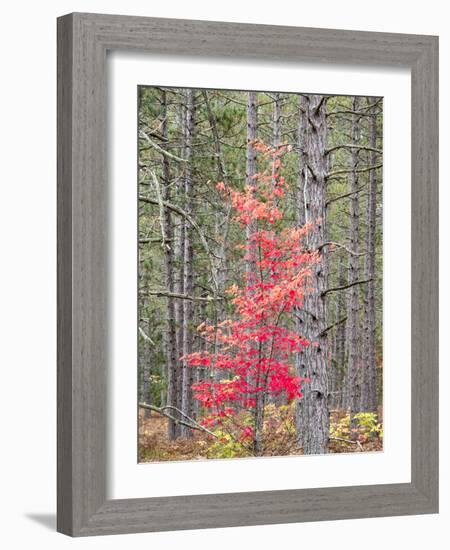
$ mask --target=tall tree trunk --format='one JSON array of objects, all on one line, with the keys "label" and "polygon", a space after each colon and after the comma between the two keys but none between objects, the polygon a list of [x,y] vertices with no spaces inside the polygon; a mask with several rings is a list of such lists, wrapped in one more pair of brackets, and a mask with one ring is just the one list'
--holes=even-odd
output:
[{"label": "tall tree trunk", "polygon": [[[192,177],[192,140],[194,128],[194,93],[192,89],[186,89],[185,158],[186,161],[184,178],[185,210],[188,215],[192,217],[193,211],[193,195],[194,191]],[[185,228],[184,251],[184,293],[189,296],[193,296],[194,292],[193,265],[193,233],[191,225],[187,224]],[[184,300],[183,351],[185,357],[193,352],[193,328],[194,304],[192,300]],[[183,360],[182,376],[183,374],[182,393],[182,410],[188,417],[192,417],[192,391],[193,373],[191,368]],[[192,435],[191,430],[185,426],[181,426],[181,435],[188,436]]]},{"label": "tall tree trunk", "polygon": [[[330,409],[341,409],[343,380],[345,357],[345,331],[346,313],[345,292],[342,291],[337,293],[334,303],[334,320],[335,326],[333,331],[331,360],[329,372],[329,405]],[[347,282],[344,273],[345,265],[342,256],[338,256],[340,257],[337,283],[339,287],[345,286]]]},{"label": "tall tree trunk", "polygon": [[[367,225],[365,275],[369,281],[366,288],[365,295],[364,360],[364,381],[361,398],[361,411],[377,412],[376,371],[375,342],[376,313],[375,308],[375,286],[376,222],[377,176],[376,170],[370,170],[369,175],[369,185],[367,199]],[[377,127],[376,106],[373,105],[369,119],[369,146],[375,149],[377,145]],[[370,165],[375,166],[377,159],[376,151],[370,151]],[[375,103],[375,98],[369,98],[370,103]]]},{"label": "tall tree trunk", "polygon": [[[201,301],[195,308],[195,326],[198,326],[201,322],[205,322],[207,318],[207,305],[205,301]],[[194,344],[195,350],[201,352],[206,351],[207,348],[205,340],[197,331],[194,337]],[[205,367],[197,367],[195,371],[194,382],[197,383],[207,379],[209,375]],[[196,399],[193,399],[193,418],[197,420],[201,411],[200,401]]]},{"label": "tall tree trunk", "polygon": [[327,122],[326,115],[326,97],[318,95],[310,95],[306,102],[306,113],[309,126],[306,149],[308,170],[305,188],[305,203],[306,221],[313,225],[308,237],[308,247],[312,250],[319,250],[319,260],[313,267],[311,281],[312,292],[306,295],[304,310],[305,327],[304,334],[311,343],[303,352],[307,377],[311,380],[304,386],[303,419],[302,433],[304,454],[323,454],[328,452],[329,428],[328,395],[328,340],[325,332],[327,315],[325,293],[327,282],[327,247],[320,248],[325,240],[326,207],[325,198],[325,188],[327,168],[326,149]]},{"label": "tall tree trunk", "polygon": [[[295,198],[295,213],[297,226],[302,227],[305,223],[305,206],[304,199],[307,167],[306,160],[307,134],[308,129],[306,109],[306,100],[304,96],[299,95],[298,118],[298,135],[297,139],[298,143],[298,174]],[[299,398],[296,404],[296,423],[297,445],[302,448],[303,442],[303,423],[305,419],[303,414],[304,398]],[[298,352],[295,359],[297,376],[304,378],[307,376],[304,354]],[[300,307],[295,309],[295,322],[296,330],[299,335],[303,335],[305,326],[304,321],[304,315]]]},{"label": "tall tree trunk", "polygon": [[220,139],[217,128],[217,121],[214,113],[211,107],[208,91],[204,90],[203,95],[205,102],[208,118],[213,138],[218,181],[223,181],[226,175],[222,155],[222,150],[221,146]]},{"label": "tall tree trunk", "polygon": [[[175,302],[176,347],[177,351],[176,372],[177,372],[176,381],[176,405],[177,409],[182,410],[182,396],[183,374],[181,357],[183,356],[184,322],[184,301],[178,298]],[[184,294],[184,257],[185,241],[186,221],[185,217],[177,217],[174,232],[175,246],[174,251],[174,255],[176,262],[174,273],[175,278],[174,285],[176,294]],[[184,146],[185,122],[186,114],[184,92],[181,90],[181,96],[177,111],[177,124],[179,131],[179,141],[180,145],[178,154],[182,159],[185,153]],[[183,178],[184,162],[179,168],[176,191],[178,202],[184,203],[184,183]],[[178,423],[175,430],[177,437],[181,435],[181,427]],[[181,415],[175,412],[174,417],[181,419]]]},{"label": "tall tree trunk", "polygon": [[[215,259],[217,279],[217,294],[223,295],[225,289],[227,270],[227,263],[226,246],[228,237],[230,213],[230,209],[225,215],[223,211],[216,209],[214,212],[214,231],[215,239],[218,244],[215,253]],[[217,127],[217,121],[211,106],[208,92],[205,90],[203,94],[209,122],[214,143],[217,177],[218,182],[226,180],[226,172],[223,160],[221,143]],[[215,318],[214,323],[216,328],[225,318],[225,305],[223,300],[217,300],[215,304]],[[223,373],[218,370],[212,374],[217,382],[223,377]],[[218,344],[216,340],[215,345],[215,352],[218,353]]]},{"label": "tall tree trunk", "polygon": [[[281,142],[281,93],[274,93],[274,99],[272,117],[272,145],[274,149],[277,149]],[[273,165],[273,179],[272,177],[273,185],[275,182],[274,175],[277,169]]]},{"label": "tall tree trunk", "polygon": [[[176,331],[175,308],[174,299],[168,296],[166,300],[167,330],[165,341],[168,380],[167,399],[167,403],[171,406],[177,406],[177,352]],[[172,246],[173,232],[172,217],[169,209],[165,208],[162,222],[164,229],[164,233],[167,238],[167,243],[163,237],[165,282],[166,287],[169,292],[174,292],[175,288],[173,273],[173,251]],[[162,200],[170,202],[171,198],[170,187],[170,170],[169,159],[167,155],[162,154]],[[162,90],[161,103],[162,107],[161,122],[161,131],[162,139],[161,147],[165,152],[167,149],[168,130],[167,119],[168,115],[167,94],[165,90]],[[177,427],[174,421],[169,418],[168,427],[168,437],[172,440],[176,438],[177,434]]]},{"label": "tall tree trunk", "polygon": [[[254,144],[257,138],[257,96],[256,92],[248,92],[247,101],[247,136],[246,159],[246,185],[252,187],[256,185],[254,177],[256,173],[256,151]],[[248,223],[247,230],[247,239],[255,230],[254,225]]]},{"label": "tall tree trunk", "polygon": [[[177,351],[176,355],[177,359],[176,364],[176,394],[175,405],[180,411],[182,408],[182,387],[183,377],[181,357],[183,356],[183,338],[184,316],[184,301],[178,298],[175,302],[176,347]],[[184,270],[183,263],[184,253],[185,221],[183,218],[178,218],[176,222],[175,231],[175,257],[177,261],[176,271],[174,271],[176,278],[174,284],[175,294],[184,294],[184,281],[183,274]],[[181,435],[181,427],[178,423],[175,429],[177,437]],[[176,412],[174,416],[181,418]]]},{"label": "tall tree trunk", "polygon": [[[337,321],[344,320],[337,324],[335,338],[336,342],[335,357],[335,376],[336,380],[335,389],[335,398],[333,401],[333,406],[339,409],[343,407],[344,399],[344,383],[346,371],[345,354],[346,325],[347,321],[346,316],[347,307],[346,300],[346,293],[342,291],[338,293],[336,305],[336,317]],[[338,286],[345,286],[348,282],[346,275],[346,268],[343,260],[339,263]]]},{"label": "tall tree trunk", "polygon": [[[248,92],[247,99],[247,138],[246,161],[246,186],[254,188],[256,184],[254,177],[256,173],[256,150],[253,144],[257,138],[257,96],[256,92]],[[256,397],[256,403],[254,411],[254,453],[259,456],[262,452],[262,433],[264,417],[264,396],[262,392],[257,392]],[[249,244],[253,235],[257,229],[255,222],[249,222],[246,228],[246,236],[247,244]],[[250,258],[246,262],[246,278],[252,275],[256,272],[254,259]],[[257,386],[259,377],[257,374],[251,382],[253,385]]]},{"label": "tall tree trunk", "polygon": [[[272,123],[272,148],[277,151],[281,143],[281,130],[282,102],[280,93],[277,92],[273,94]],[[280,406],[286,403],[286,397],[284,393],[279,394],[281,395],[269,397],[269,402]],[[274,163],[272,167],[272,187],[274,187],[276,183],[276,173],[278,169]]]},{"label": "tall tree trunk", "polygon": [[[143,350],[142,357],[144,362],[143,369],[143,375],[142,392],[141,399],[144,403],[151,404],[151,383],[150,379],[151,373],[151,352],[150,343],[147,339],[143,344]],[[144,418],[148,419],[151,415],[151,411],[145,408],[144,414]]]},{"label": "tall tree trunk", "polygon": [[[346,386],[347,398],[347,404],[349,409],[352,427],[354,426],[353,415],[359,411],[360,393],[360,360],[358,335],[359,321],[358,311],[359,307],[359,287],[355,284],[349,290],[347,321],[348,357],[348,365]],[[359,278],[359,259],[357,255],[359,248],[359,208],[358,175],[359,153],[357,149],[353,148],[350,153],[351,159],[351,170],[349,174],[349,193],[351,193],[350,204],[349,247],[356,253],[349,256],[349,284],[357,282]],[[351,139],[353,145],[357,145],[359,138],[359,130],[360,118],[358,114],[352,114]],[[353,97],[352,111],[357,112],[359,108],[359,97]]]}]

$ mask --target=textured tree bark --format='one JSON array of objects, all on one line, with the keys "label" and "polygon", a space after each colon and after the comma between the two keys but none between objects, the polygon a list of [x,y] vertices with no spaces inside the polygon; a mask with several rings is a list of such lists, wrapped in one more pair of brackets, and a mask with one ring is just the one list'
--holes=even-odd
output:
[{"label": "textured tree bark", "polygon": [[[141,345],[141,349],[140,353],[139,360],[141,364],[142,379],[140,381],[140,394],[139,401],[151,404],[151,384],[150,380],[151,370],[151,350],[149,341],[145,340]],[[151,414],[151,410],[144,410],[144,418],[149,418]]]},{"label": "textured tree bark", "polygon": [[[301,95],[299,96],[298,129],[298,174],[295,198],[295,202],[296,206],[295,211],[297,226],[302,227],[305,223],[305,206],[304,199],[307,169],[306,156],[307,137],[308,127],[306,111],[306,99]],[[303,429],[304,415],[303,413],[304,399],[300,398],[296,404],[296,423],[297,445],[303,447]],[[298,376],[302,378],[306,378],[306,366],[303,353],[296,353],[296,371]],[[304,320],[304,315],[300,307],[295,310],[295,324],[297,333],[303,336],[305,327]]]},{"label": "textured tree bark", "polygon": [[[281,143],[281,134],[282,128],[281,124],[282,110],[282,101],[280,92],[273,93],[272,122],[272,136],[271,145],[274,150],[277,150]],[[280,406],[286,403],[285,394],[281,394],[278,396],[271,396],[268,398],[268,402]],[[272,186],[275,186],[276,180],[275,176],[277,169],[275,165],[272,166]]]},{"label": "textured tree bark", "polygon": [[[177,353],[176,332],[175,309],[174,299],[168,295],[166,302],[167,328],[165,341],[166,349],[168,382],[167,397],[167,404],[171,406],[177,406]],[[169,292],[174,292],[175,288],[174,284],[173,269],[173,250],[172,246],[173,236],[173,229],[172,218],[170,210],[166,208],[164,212],[163,220],[164,232],[168,242],[163,241],[164,253],[165,285]],[[162,154],[162,197],[164,201],[171,201],[170,184],[170,168],[168,156]],[[165,90],[162,90],[161,95],[162,114],[161,129],[162,141],[161,148],[165,151],[167,148],[167,135],[168,131],[167,122],[167,94]],[[173,420],[169,420],[168,425],[168,437],[172,440],[176,438],[177,434],[177,426]]]},{"label": "textured tree bark", "polygon": [[205,102],[208,118],[214,142],[215,155],[217,170],[218,181],[221,181],[225,179],[225,168],[223,162],[220,138],[218,134],[217,127],[217,121],[213,111],[211,108],[208,91],[204,90],[203,95]]},{"label": "textured tree bark", "polygon": [[[184,311],[183,300],[177,299],[175,302],[175,315],[177,356],[176,367],[176,397],[177,409],[181,410],[182,390],[182,363],[180,359],[183,354],[183,339]],[[174,270],[175,280],[174,288],[176,293],[184,295],[183,261],[184,255],[184,240],[186,220],[178,218],[175,229],[175,257],[177,260],[177,268]],[[176,429],[177,438],[180,434],[180,425],[176,424]]]},{"label": "textured tree bark", "polygon": [[[185,161],[186,159],[184,178],[185,210],[190,217],[193,213],[194,191],[192,177],[192,143],[194,128],[195,105],[194,104],[194,93],[192,89],[186,89],[186,96],[185,149]],[[193,262],[193,233],[191,225],[185,225],[184,250],[184,293],[190,296],[194,295]],[[183,339],[183,356],[191,354],[193,350],[193,330],[194,304],[192,300],[184,300],[183,306],[184,310]],[[191,368],[183,360],[182,373],[182,402],[181,411],[192,418],[192,391],[193,373]],[[181,425],[181,435],[188,437],[192,435],[191,431],[188,427]]]},{"label": "textured tree bark", "polygon": [[[246,158],[246,185],[254,188],[256,184],[254,179],[257,169],[256,151],[254,145],[257,138],[257,96],[256,92],[248,92],[247,101],[247,135]],[[247,230],[247,239],[256,229],[254,225],[248,223]]]},{"label": "textured tree bark", "polygon": [[[218,244],[215,253],[215,260],[217,279],[217,294],[223,295],[225,288],[227,272],[227,263],[226,246],[228,237],[229,225],[230,211],[226,214],[219,210],[215,210],[214,214],[215,228],[215,239]],[[218,182],[226,180],[226,172],[222,156],[222,148],[217,127],[217,121],[211,106],[208,93],[205,89],[203,93],[209,122],[214,140],[215,157]],[[215,327],[225,319],[225,303],[222,299],[215,302]],[[217,370],[213,375],[217,382],[221,379],[224,374]],[[215,344],[215,352],[218,352],[217,341]]]},{"label": "textured tree bark", "polygon": [[327,168],[326,149],[327,124],[326,119],[326,97],[318,95],[310,95],[306,101],[306,115],[309,125],[306,145],[307,179],[304,192],[306,221],[313,225],[308,237],[308,247],[312,250],[319,250],[319,260],[313,268],[311,280],[312,293],[307,293],[303,310],[305,328],[304,334],[312,344],[303,351],[303,357],[306,368],[306,375],[311,381],[304,385],[302,442],[304,454],[327,454],[329,437],[328,386],[328,338],[324,330],[326,326],[326,300],[325,293],[327,282],[327,247],[319,248],[325,240],[326,207],[325,196],[325,188]]},{"label": "textured tree bark", "polygon": [[[176,261],[176,265],[174,269],[174,292],[180,295],[184,295],[184,265],[185,233],[187,222],[185,217],[177,217],[174,234],[175,246],[174,256]],[[182,386],[183,380],[182,363],[180,359],[183,355],[184,300],[178,299],[175,302],[175,313],[177,357],[176,366],[176,405],[177,409],[182,410]],[[179,132],[180,133],[179,140],[180,146],[179,155],[182,159],[185,152],[184,147],[185,121],[185,105],[183,92],[181,92],[181,97],[177,112],[177,117]],[[177,175],[178,175],[176,190],[178,201],[183,203],[184,195],[184,182],[182,177],[184,168],[184,163]],[[175,429],[177,437],[181,435],[181,425],[177,423]]]},{"label": "textured tree bark", "polygon": [[[344,382],[346,370],[345,355],[346,326],[347,320],[345,319],[336,326],[335,340],[336,344],[335,349],[335,385],[334,392],[333,407],[342,409],[344,400]],[[346,317],[347,308],[345,292],[339,292],[337,297],[336,308],[336,319],[340,320]],[[348,284],[346,273],[345,265],[342,260],[339,266],[338,286],[344,286]]]},{"label": "textured tree bark", "polygon": [[[276,149],[280,145],[281,141],[281,93],[274,93],[274,99],[272,115],[272,146]],[[273,168],[273,175],[276,170],[275,165]],[[274,176],[273,178],[273,183],[275,183]]]},{"label": "textured tree bark", "polygon": [[[254,189],[256,184],[254,177],[257,170],[256,149],[255,151],[254,143],[257,138],[257,96],[256,92],[248,92],[247,99],[247,137],[246,160],[246,185]],[[262,432],[264,417],[264,395],[259,391],[256,396],[256,403],[254,413],[254,453],[259,456],[262,452]],[[246,228],[246,236],[247,244],[251,242],[251,237],[257,229],[255,222],[249,222]],[[254,259],[250,258],[246,262],[246,275],[249,276],[256,272]],[[256,386],[258,385],[259,373],[250,382]]]},{"label": "textured tree bark", "polygon": [[[195,312],[195,317],[196,319],[195,326],[198,326],[201,322],[205,322],[207,320],[207,316],[206,309],[207,305],[205,301],[201,301],[197,306]],[[196,383],[206,379],[211,375],[205,367],[198,367],[195,372],[194,381]],[[207,347],[205,340],[200,335],[197,331],[194,338],[194,346],[197,351],[205,351]],[[197,420],[201,410],[200,402],[197,399],[193,399],[193,418]]]},{"label": "textured tree bark", "polygon": [[[353,415],[359,411],[360,395],[360,361],[358,331],[359,287],[355,285],[348,290],[347,336],[348,344],[348,361],[346,386],[347,400],[352,426],[354,425]],[[359,206],[358,177],[359,153],[357,149],[350,149],[351,169],[348,180],[349,181],[350,203],[349,246],[355,253],[359,253]],[[349,285],[359,280],[359,260],[357,255],[349,255],[349,274],[348,279]],[[359,139],[360,126],[360,117],[356,114],[352,114],[351,138],[352,144],[357,144]],[[359,109],[359,97],[354,97],[352,103],[352,110],[356,113]]]},{"label": "textured tree bark", "polygon": [[[368,282],[365,293],[364,351],[364,358],[363,367],[364,381],[361,398],[361,410],[368,412],[377,412],[377,404],[376,370],[375,339],[376,316],[375,303],[375,288],[376,218],[377,176],[376,170],[371,170],[369,174],[369,181],[367,201],[367,220],[366,253],[365,271]],[[372,115],[369,120],[369,145],[375,150],[377,145],[377,107],[374,105],[371,110]],[[377,151],[370,151],[370,165],[374,166],[377,161]],[[369,101],[374,104],[376,99],[370,97]]]}]

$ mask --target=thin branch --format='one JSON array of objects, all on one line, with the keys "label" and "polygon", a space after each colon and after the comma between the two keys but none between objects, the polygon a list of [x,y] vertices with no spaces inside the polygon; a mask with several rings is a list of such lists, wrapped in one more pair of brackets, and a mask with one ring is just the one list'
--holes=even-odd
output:
[{"label": "thin branch", "polygon": [[[304,313],[308,314],[314,321],[317,320],[317,316],[315,315],[311,312],[303,308],[301,308],[301,311]],[[302,317],[299,315],[295,313],[294,314],[294,315],[298,320],[302,322],[304,321]]]},{"label": "thin branch", "polygon": [[359,186],[357,190],[353,191],[340,195],[331,198],[326,201],[326,208],[330,204],[341,199],[349,197],[362,191],[366,186],[366,184]]},{"label": "thin branch", "polygon": [[346,169],[338,170],[331,172],[326,175],[327,179],[334,177],[341,174],[346,174],[351,172],[358,173],[368,172],[368,171],[377,169],[382,167],[383,165],[384,164],[380,163],[379,164],[359,169],[350,169],[352,168]]},{"label": "thin branch", "polygon": [[339,437],[329,437],[330,440],[339,441],[345,442],[345,443],[349,444],[353,444],[358,446],[361,451],[363,450],[361,443],[358,440],[354,441]]},{"label": "thin branch", "polygon": [[326,116],[328,117],[340,115],[344,114],[355,115],[359,116],[360,117],[375,117],[379,116],[379,113],[373,114],[375,113],[367,113],[359,111],[347,110],[341,110],[337,111],[332,111],[327,113]]},{"label": "thin branch", "polygon": [[[334,323],[325,328],[319,335],[319,337],[324,335],[330,330],[336,326],[337,326],[343,323],[347,320],[347,316],[345,316]],[[332,393],[337,393],[335,392],[329,392]]]},{"label": "thin branch", "polygon": [[[167,142],[169,141],[168,138],[167,138],[156,131],[151,131],[153,130],[148,131],[147,129],[146,134],[155,138],[156,138],[161,141]],[[143,149],[144,150],[149,150],[150,148],[151,147]]]},{"label": "thin branch", "polygon": [[[139,407],[156,412],[167,418],[171,420],[176,424],[182,425],[194,430],[202,431],[216,438],[218,437],[215,433],[209,430],[195,421],[180,410],[175,407],[171,406],[158,407],[144,403],[140,402]],[[174,410],[183,416],[188,420],[186,421],[177,418],[168,412],[166,409]]]},{"label": "thin branch", "polygon": [[324,296],[329,293],[338,291],[343,290],[345,290],[354,286],[367,283],[373,280],[373,278],[368,279],[356,281],[343,286],[335,287],[324,290],[321,294],[321,296]]},{"label": "thin branch", "polygon": [[344,245],[340,243],[332,241],[328,241],[328,242],[323,243],[317,247],[317,250],[323,250],[321,249],[327,246],[332,246],[341,248],[348,252],[350,255],[355,256],[363,256],[366,254],[364,253],[358,253],[350,249]]},{"label": "thin branch", "polygon": [[[153,237],[149,238],[140,238],[139,241],[140,244],[159,243],[162,243],[162,241],[161,237]],[[166,243],[173,242],[174,239],[172,239],[166,238],[165,241]]]},{"label": "thin branch", "polygon": [[244,102],[242,102],[235,99],[219,92],[216,89],[216,93],[218,96],[223,98],[230,102],[246,107],[248,105]]},{"label": "thin branch", "polygon": [[169,245],[166,245],[167,240],[165,219],[164,206],[160,184],[155,172],[148,166],[146,168],[150,174],[152,178],[154,184],[160,213],[159,217],[161,232],[162,241],[161,244],[162,248],[170,249]]},{"label": "thin branch", "polygon": [[197,301],[210,302],[222,300],[225,298],[217,296],[201,296],[203,297],[192,296],[180,293],[172,292],[162,289],[160,290],[150,290],[140,293],[143,295],[151,295],[164,297],[175,298],[184,300]]},{"label": "thin branch", "polygon": [[147,335],[141,327],[139,327],[139,332],[144,339],[145,341],[149,342],[152,346],[156,346],[155,342]]},{"label": "thin branch", "polygon": [[314,111],[315,114],[317,115],[317,114],[325,101],[327,100],[326,96],[322,96],[319,102]]},{"label": "thin branch", "polygon": [[332,147],[326,150],[325,154],[328,154],[334,151],[342,148],[351,149],[365,150],[374,152],[382,154],[382,149],[373,148],[368,146],[357,145],[353,144],[341,144]]},{"label": "thin branch", "polygon": [[[197,232],[199,236],[206,253],[207,253],[210,263],[211,270],[211,274],[215,288],[218,288],[216,276],[216,272],[213,260],[213,254],[199,226],[193,218],[185,211],[182,208],[167,201],[162,201],[163,206],[184,217]],[[158,201],[154,199],[140,195],[139,196],[139,201],[144,202],[151,204],[159,205]]]},{"label": "thin branch", "polygon": [[217,124],[215,116],[211,108],[208,96],[208,92],[204,89],[203,94],[207,110],[209,122],[213,136],[215,145],[215,154],[217,165],[219,179],[222,180],[226,177],[226,173],[224,165],[222,159],[220,139],[217,130]]},{"label": "thin branch", "polygon": [[160,153],[170,158],[179,162],[187,162],[187,160],[177,156],[167,151],[151,140],[146,133],[143,130],[139,130],[139,135],[149,143],[151,147],[152,147]]},{"label": "thin branch", "polygon": [[372,113],[367,111],[375,107],[381,102],[383,98],[378,98],[374,103],[367,105],[360,110],[356,111],[348,109],[333,111],[329,112],[326,116],[330,116],[342,114],[349,114],[361,116],[372,117],[376,117],[380,115],[380,113]]},{"label": "thin branch", "polygon": [[[318,179],[317,178],[316,174],[313,169],[308,163],[307,161],[305,164],[305,165],[308,169],[314,179]],[[306,187],[306,183],[305,181],[305,185]]]}]

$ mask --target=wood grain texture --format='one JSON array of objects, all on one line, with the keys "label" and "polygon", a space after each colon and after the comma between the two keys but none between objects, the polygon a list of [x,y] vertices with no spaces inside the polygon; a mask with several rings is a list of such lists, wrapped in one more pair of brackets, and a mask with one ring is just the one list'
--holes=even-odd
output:
[{"label": "wood grain texture", "polygon": [[71,437],[72,415],[72,386],[70,382],[72,366],[72,293],[71,289],[72,273],[72,232],[71,228],[72,210],[71,174],[72,166],[72,103],[71,99],[72,77],[72,22],[70,17],[58,20],[58,56],[57,63],[58,103],[57,107],[58,115],[57,194],[58,215],[57,226],[57,253],[58,257],[57,270],[58,291],[57,300],[57,360],[58,364],[57,379],[58,402],[57,409],[58,440],[57,451],[57,529],[68,533],[68,528],[72,523],[73,502],[72,479],[72,444]]},{"label": "wood grain texture", "polygon": [[[69,14],[58,21],[58,531],[74,536],[266,524],[396,515],[432,513],[438,511],[438,207],[438,41],[437,37],[333,30],[87,14]],[[106,391],[108,363],[108,183],[106,173],[106,51],[117,49],[182,56],[208,56],[258,60],[288,63],[308,62],[410,67],[412,76],[412,459],[412,482],[407,484],[205,495],[107,501],[106,453],[107,415]]]},{"label": "wood grain texture", "polygon": [[431,499],[437,509],[438,503],[438,322],[439,301],[438,296],[438,136],[438,43],[435,39],[419,56],[412,68],[412,214],[411,238],[412,256],[411,336],[412,380],[412,479],[416,488]]}]

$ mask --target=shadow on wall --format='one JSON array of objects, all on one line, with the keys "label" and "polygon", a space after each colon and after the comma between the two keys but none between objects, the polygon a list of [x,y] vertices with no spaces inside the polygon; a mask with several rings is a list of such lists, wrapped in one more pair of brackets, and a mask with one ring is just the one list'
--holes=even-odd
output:
[{"label": "shadow on wall", "polygon": [[56,514],[48,514],[30,513],[25,515],[25,517],[35,522],[52,531],[56,531]]}]

